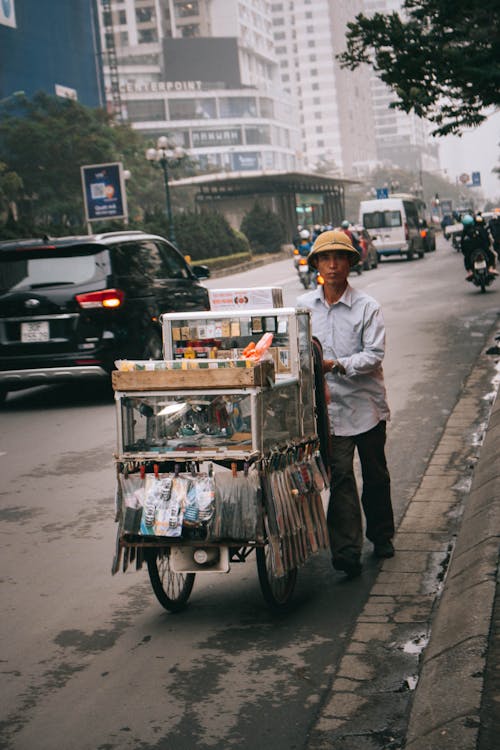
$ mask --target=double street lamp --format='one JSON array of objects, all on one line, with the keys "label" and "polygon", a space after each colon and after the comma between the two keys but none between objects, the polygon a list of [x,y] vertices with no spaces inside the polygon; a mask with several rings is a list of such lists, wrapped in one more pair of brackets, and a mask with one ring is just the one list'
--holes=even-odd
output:
[{"label": "double street lamp", "polygon": [[175,243],[175,235],[173,221],[172,209],[169,185],[169,176],[168,172],[169,162],[177,162],[184,157],[186,153],[183,148],[174,144],[170,143],[166,136],[160,136],[157,141],[157,147],[148,149],[146,153],[146,157],[151,163],[155,162],[159,163],[163,171],[165,188],[167,216],[169,228],[169,238],[172,243]]}]

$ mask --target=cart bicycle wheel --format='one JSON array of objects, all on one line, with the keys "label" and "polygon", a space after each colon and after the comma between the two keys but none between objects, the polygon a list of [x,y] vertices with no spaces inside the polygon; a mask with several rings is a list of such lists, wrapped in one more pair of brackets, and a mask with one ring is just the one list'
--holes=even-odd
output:
[{"label": "cart bicycle wheel", "polygon": [[293,568],[282,577],[277,577],[274,572],[273,568],[270,545],[266,543],[265,547],[256,547],[256,555],[258,576],[263,596],[266,602],[272,609],[277,610],[285,609],[289,604],[295,588],[297,576],[297,568]]},{"label": "cart bicycle wheel", "polygon": [[170,612],[178,612],[185,607],[193,588],[195,577],[194,573],[185,574],[173,572],[170,566],[170,549],[147,549],[146,558],[150,581],[154,592],[161,605]]}]

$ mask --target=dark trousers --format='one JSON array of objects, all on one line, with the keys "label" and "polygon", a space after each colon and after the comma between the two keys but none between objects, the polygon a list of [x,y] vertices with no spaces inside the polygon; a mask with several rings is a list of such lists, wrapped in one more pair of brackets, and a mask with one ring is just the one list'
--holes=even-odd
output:
[{"label": "dark trousers", "polygon": [[390,478],[385,457],[386,425],[385,421],[381,421],[368,432],[353,436],[331,436],[331,478],[330,497],[327,516],[332,558],[359,556],[363,544],[362,521],[358,491],[353,468],[354,450],[357,449],[361,465],[363,484],[361,503],[366,521],[366,537],[375,544],[390,540],[394,534],[394,525],[390,486]]}]

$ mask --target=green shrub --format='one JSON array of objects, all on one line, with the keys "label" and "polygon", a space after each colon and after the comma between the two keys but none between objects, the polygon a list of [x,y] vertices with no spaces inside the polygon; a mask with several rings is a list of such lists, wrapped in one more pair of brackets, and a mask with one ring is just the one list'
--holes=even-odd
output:
[{"label": "green shrub", "polygon": [[260,204],[256,202],[253,207],[244,217],[240,229],[245,234],[249,241],[252,249],[256,254],[279,252],[283,243],[286,242],[286,232],[284,224],[278,215],[269,210],[263,208]]}]

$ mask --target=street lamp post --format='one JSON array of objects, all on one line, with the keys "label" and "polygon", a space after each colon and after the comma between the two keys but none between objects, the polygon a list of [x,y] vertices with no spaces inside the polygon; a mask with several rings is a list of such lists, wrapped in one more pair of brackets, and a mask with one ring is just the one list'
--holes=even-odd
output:
[{"label": "street lamp post", "polygon": [[169,165],[169,161],[179,161],[185,154],[184,149],[173,144],[169,143],[167,136],[162,136],[158,138],[157,147],[148,149],[146,153],[146,158],[151,162],[158,162],[163,171],[166,201],[166,209],[169,228],[169,238],[171,242],[175,244],[175,236],[171,200],[169,186],[169,174],[168,169]]}]

